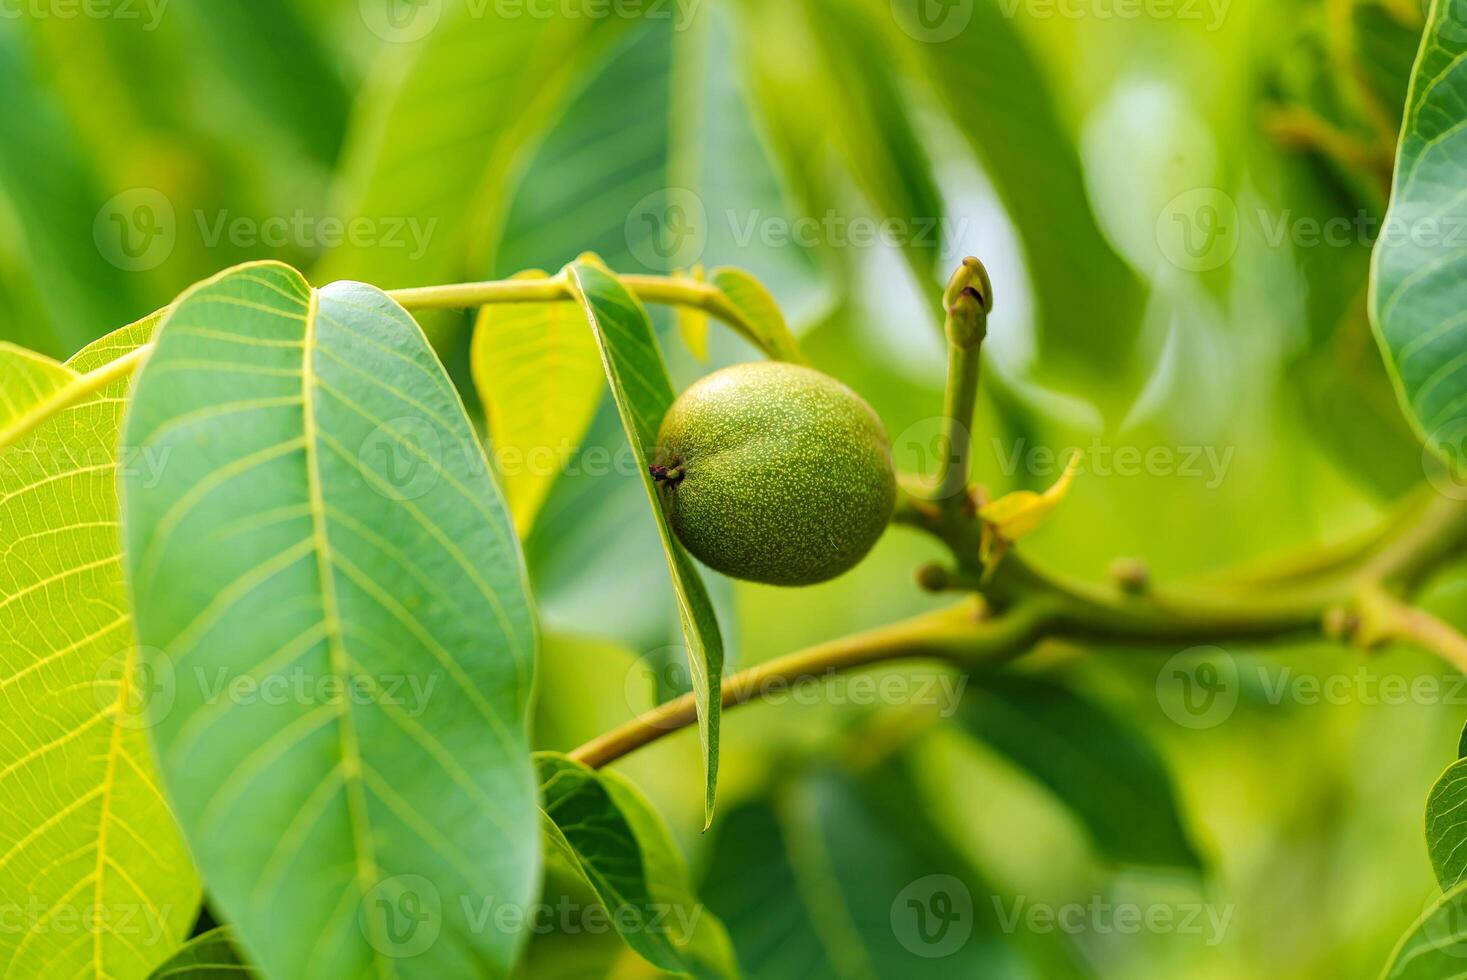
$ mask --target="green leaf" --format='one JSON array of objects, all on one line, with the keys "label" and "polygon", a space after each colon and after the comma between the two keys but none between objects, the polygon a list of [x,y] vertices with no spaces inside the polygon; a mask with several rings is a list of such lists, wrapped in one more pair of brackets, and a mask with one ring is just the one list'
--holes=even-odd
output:
[{"label": "green leaf", "polygon": [[1460,190],[1467,175],[1467,128],[1462,121],[1462,107],[1467,95],[1467,12],[1460,3],[1436,1],[1432,8],[1410,86],[1389,211],[1374,253],[1371,303],[1377,335],[1385,351],[1405,412],[1429,447],[1454,463],[1462,445],[1467,414],[1467,297],[1462,272],[1467,260],[1467,199]]},{"label": "green leaf", "polygon": [[[824,223],[831,218],[869,220],[873,217],[896,222],[905,233],[896,244],[921,290],[932,293],[938,281],[939,227],[946,213],[929,158],[907,112],[905,101],[889,72],[872,72],[869,65],[891,63],[894,55],[876,24],[889,22],[889,10],[870,15],[855,4],[815,0],[743,0],[737,6],[742,14],[748,70],[758,97],[758,111],[782,160],[784,173],[807,218]],[[848,267],[856,263],[855,239],[841,228],[831,228],[820,243]],[[854,202],[842,190],[853,180],[862,197]],[[819,112],[811,112],[811,102],[819,102]]]},{"label": "green leaf", "polygon": [[[517,529],[526,537],[551,487],[589,428],[603,393],[599,352],[577,309],[567,303],[489,305],[480,311],[472,342],[471,361],[474,381],[487,413],[489,432]],[[546,278],[539,270],[519,274],[513,278]]]},{"label": "green leaf", "polygon": [[1080,158],[1053,96],[1051,82],[1018,25],[999,2],[979,2],[945,7],[933,32],[925,0],[865,0],[870,7],[890,8],[907,50],[925,70],[934,91],[984,167],[1020,236],[1036,303],[1036,329],[1041,360],[1065,370],[1114,381],[1114,370],[1127,362],[1139,327],[1144,293],[1138,278],[1114,251],[1096,221],[1087,194]]},{"label": "green leaf", "polygon": [[[690,306],[681,306],[676,309],[676,320],[679,334],[687,348],[699,362],[707,362],[709,358],[710,317],[704,310]],[[693,281],[703,283],[707,280],[704,268],[701,264],[696,264],[685,276]]]},{"label": "green leaf", "polygon": [[491,246],[492,260],[475,267],[482,275],[535,267],[557,268],[584,252],[596,252],[612,269],[670,274],[701,264],[735,263],[775,285],[787,302],[806,306],[817,286],[812,262],[804,250],[793,245],[773,246],[757,234],[744,234],[748,221],[775,221],[786,214],[777,175],[756,129],[737,71],[728,19],[716,5],[693,5],[675,16],[646,18],[617,39],[555,121],[514,192],[502,239]]},{"label": "green leaf", "polygon": [[1117,862],[1162,866],[1197,867],[1201,864],[1184,827],[1172,782],[1163,760],[1142,735],[1061,684],[1029,677],[1001,675],[975,679],[965,698],[960,716],[967,729],[1044,785],[1081,820],[1103,853]]},{"label": "green leaf", "polygon": [[[591,49],[588,34],[615,33],[624,18],[489,16],[473,0],[444,0],[435,29],[414,43],[395,45],[388,57],[400,62],[386,76],[392,80],[369,91],[359,106],[343,152],[348,216],[383,223],[415,220],[426,235],[426,248],[384,248],[378,243],[347,243],[329,253],[318,270],[318,279],[354,278],[387,288],[463,279],[469,275],[470,257],[505,217],[500,211],[511,177],[527,144],[544,134]],[[522,262],[507,271],[565,260]]]},{"label": "green leaf", "polygon": [[1438,880],[1443,889],[1449,889],[1467,877],[1467,805],[1467,759],[1460,759],[1445,770],[1429,792],[1425,815],[1427,849]]},{"label": "green leaf", "polygon": [[160,327],[156,349],[139,379],[127,428],[128,443],[170,459],[156,483],[129,475],[124,492],[128,571],[148,667],[170,682],[168,699],[151,704],[154,743],[171,798],[215,901],[249,956],[268,976],[508,975],[523,937],[474,924],[472,895],[522,907],[533,897],[540,855],[526,727],[536,636],[517,540],[461,401],[414,321],[378,289],[350,282],[313,290],[293,269],[262,262],[228,271],[189,290]]},{"label": "green leaf", "polygon": [[802,895],[794,867],[785,846],[784,831],[773,808],[761,802],[737,804],[722,813],[716,828],[710,864],[700,889],[712,909],[728,927],[746,975],[764,980],[796,980],[836,978],[810,910]]},{"label": "green leaf", "polygon": [[773,804],[753,803],[734,808],[721,820],[711,865],[701,889],[712,910],[725,922],[747,974],[763,978],[874,977],[925,978],[1051,976],[1055,973],[1021,970],[1012,940],[1000,933],[988,887],[937,841],[931,827],[898,798],[884,801],[895,814],[878,809],[870,791],[842,772],[818,771],[780,788]]},{"label": "green leaf", "polygon": [[228,927],[219,927],[190,939],[150,975],[149,980],[219,980],[226,977],[247,980],[254,975],[235,946],[233,931]]},{"label": "green leaf", "polygon": [[101,324],[125,323],[135,315],[134,279],[106,259],[91,235],[111,233],[111,228],[93,228],[106,196],[100,189],[95,169],[51,89],[42,84],[40,70],[33,64],[23,34],[24,24],[12,18],[0,18],[0,90],[8,94],[9,106],[0,116],[0,143],[13,150],[0,155],[0,239],[4,238],[7,211],[14,220],[29,285],[46,318],[44,323],[5,320],[6,336],[55,354],[76,349],[96,337]]},{"label": "green leaf", "polygon": [[725,267],[713,270],[709,283],[720,289],[765,351],[774,359],[801,364],[808,363],[777,302],[760,281],[750,274],[738,268]]},{"label": "green leaf", "polygon": [[298,4],[287,0],[254,0],[250,2],[190,5],[180,11],[187,19],[189,39],[208,53],[201,61],[225,77],[228,91],[278,129],[315,160],[328,165],[337,160],[351,106],[351,95],[334,59]]},{"label": "green leaf", "polygon": [[[17,926],[0,930],[0,959],[15,976],[142,977],[186,935],[201,889],[157,781],[146,733],[137,709],[147,677],[135,671],[137,653],[123,580],[117,488],[120,422],[130,382],[106,369],[147,341],[157,317],[151,317],[97,341],[63,365],[4,344],[0,349],[0,468],[0,699],[7,733],[0,755],[0,893],[19,903],[27,895],[39,911]],[[128,469],[147,480],[165,460],[128,451],[120,456]]]},{"label": "green leaf", "polygon": [[1462,930],[1462,923],[1467,914],[1467,882],[1446,892],[1431,905],[1401,940],[1382,975],[1382,980],[1440,980],[1461,975],[1467,958],[1467,933]]},{"label": "green leaf", "polygon": [[677,599],[683,635],[687,645],[706,775],[705,814],[711,824],[718,769],[722,674],[724,654],[718,623],[706,588],[690,557],[673,535],[648,466],[654,455],[660,423],[675,397],[645,309],[612,273],[592,259],[583,259],[567,267],[567,275],[597,338],[610,387],[634,454],[666,554]]},{"label": "green leaf", "polygon": [[709,914],[689,888],[685,866],[658,814],[634,786],[613,773],[599,773],[560,754],[540,753],[536,755],[548,843],[593,887],[626,942],[649,962],[667,971],[698,977],[728,977],[737,975],[729,942],[721,924]]}]

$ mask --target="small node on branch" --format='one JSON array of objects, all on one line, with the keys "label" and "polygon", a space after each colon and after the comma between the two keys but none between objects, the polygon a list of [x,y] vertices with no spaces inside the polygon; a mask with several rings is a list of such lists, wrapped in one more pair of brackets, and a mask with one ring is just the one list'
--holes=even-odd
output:
[{"label": "small node on branch", "polygon": [[949,590],[954,585],[954,576],[951,570],[939,563],[933,562],[919,567],[916,573],[916,580],[919,587],[928,592],[937,593]]},{"label": "small node on branch", "polygon": [[1113,560],[1108,570],[1109,576],[1123,593],[1130,596],[1138,596],[1146,594],[1150,589],[1151,584],[1149,567],[1143,559],[1131,557],[1126,557]]},{"label": "small node on branch", "polygon": [[1355,642],[1361,631],[1361,618],[1357,609],[1345,604],[1339,604],[1328,607],[1324,612],[1322,623],[1323,634],[1329,639],[1338,642],[1350,644]]}]

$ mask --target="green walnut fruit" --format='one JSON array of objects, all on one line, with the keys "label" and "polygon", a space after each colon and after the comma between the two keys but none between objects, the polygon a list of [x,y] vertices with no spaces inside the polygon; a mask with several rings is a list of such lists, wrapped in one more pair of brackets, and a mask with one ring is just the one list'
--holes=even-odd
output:
[{"label": "green walnut fruit", "polygon": [[707,565],[731,577],[779,585],[806,585],[828,580],[850,569],[868,553],[886,527],[894,505],[896,486],[887,437],[874,411],[849,388],[820,372],[791,364],[763,362],[737,365],[711,374],[687,389],[669,410],[660,428],[657,461],[653,467],[673,530],[689,551]]}]

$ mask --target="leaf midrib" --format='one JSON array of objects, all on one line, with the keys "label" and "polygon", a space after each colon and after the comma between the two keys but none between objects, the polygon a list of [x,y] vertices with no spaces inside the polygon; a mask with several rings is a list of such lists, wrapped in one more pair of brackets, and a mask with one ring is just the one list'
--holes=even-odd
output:
[{"label": "leaf midrib", "polygon": [[[304,444],[312,534],[316,542],[317,567],[322,595],[324,624],[331,672],[343,680],[347,679],[347,655],[334,574],[325,501],[320,472],[320,452],[316,400],[317,377],[314,358],[320,297],[319,290],[312,288],[304,326],[302,374]],[[342,698],[339,703],[337,727],[342,757],[342,779],[346,789],[348,818],[352,833],[357,883],[361,898],[365,898],[377,877],[377,863],[370,833],[361,754],[350,699]],[[379,976],[396,975],[396,968],[374,953],[373,958]]]}]

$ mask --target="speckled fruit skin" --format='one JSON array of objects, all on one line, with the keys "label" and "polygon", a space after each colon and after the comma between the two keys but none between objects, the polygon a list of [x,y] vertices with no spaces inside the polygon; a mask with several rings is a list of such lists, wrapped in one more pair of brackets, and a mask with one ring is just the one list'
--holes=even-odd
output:
[{"label": "speckled fruit skin", "polygon": [[888,524],[897,492],[888,439],[874,411],[848,387],[815,370],[784,363],[761,362],[736,365],[708,375],[686,390],[669,410],[660,428],[658,461],[679,476],[659,482],[673,531],[692,554],[712,568],[736,578],[779,585],[809,585],[830,579],[850,569],[868,553]]}]

